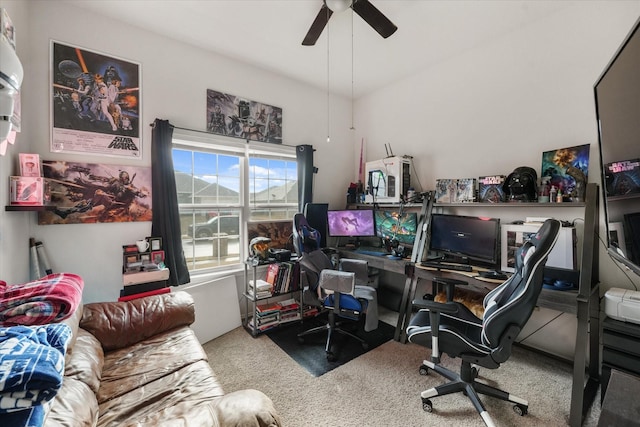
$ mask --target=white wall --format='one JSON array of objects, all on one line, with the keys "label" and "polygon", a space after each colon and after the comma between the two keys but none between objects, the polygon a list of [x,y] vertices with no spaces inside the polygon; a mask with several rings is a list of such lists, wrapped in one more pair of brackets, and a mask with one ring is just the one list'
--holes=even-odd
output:
[{"label": "white wall", "polygon": [[[335,156],[336,148],[351,147],[351,135],[342,117],[350,117],[351,103],[337,95],[331,98],[332,143],[326,144],[326,93],[257,68],[114,21],[100,17],[100,29],[96,28],[96,17],[82,10],[51,1],[13,1],[1,0],[0,7],[7,7],[11,17],[25,15],[25,19],[14,19],[18,35],[19,54],[26,71],[22,95],[23,131],[19,136],[19,142],[2,161],[2,182],[14,172],[11,157],[22,151],[39,153],[42,159],[150,165],[150,124],[156,118],[167,119],[176,126],[204,130],[206,122],[206,89],[214,89],[283,107],[283,141],[287,145],[310,144],[317,148],[315,164],[319,169],[315,183],[316,199],[343,205],[353,162],[352,151],[346,148],[343,155]],[[49,153],[49,114],[50,102],[49,51],[51,39],[116,56],[142,64],[142,101],[143,161],[121,160],[113,158]],[[2,211],[0,215],[2,255],[0,259],[0,277],[10,283],[21,283],[28,280],[28,236],[44,241],[55,271],[71,271],[81,275],[86,281],[85,302],[116,299],[121,285],[121,246],[150,234],[151,222],[38,226],[36,214],[31,213]]]},{"label": "white wall", "polygon": [[[450,59],[360,99],[355,104],[357,131],[355,152],[359,152],[359,139],[366,139],[368,161],[385,157],[384,144],[390,142],[396,155],[412,155],[424,191],[434,188],[437,178],[476,178],[484,175],[507,174],[519,166],[529,166],[540,172],[542,151],[591,143],[589,175],[589,182],[600,182],[598,141],[593,90],[593,85],[640,15],[640,2],[608,1],[570,2],[551,15],[523,27],[506,36]],[[611,286],[630,287],[629,281],[605,254],[601,245],[601,278],[604,290]],[[564,212],[568,219],[576,219],[575,210],[557,212],[559,216]],[[416,55],[429,46],[417,47]],[[524,216],[533,214],[516,212]]]}]

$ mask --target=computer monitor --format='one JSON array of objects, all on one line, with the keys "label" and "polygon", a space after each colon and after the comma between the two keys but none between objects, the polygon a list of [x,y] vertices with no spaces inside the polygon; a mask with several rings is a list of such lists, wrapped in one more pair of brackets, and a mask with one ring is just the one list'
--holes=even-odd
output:
[{"label": "computer monitor", "polygon": [[329,210],[327,213],[328,232],[330,237],[374,237],[376,234],[374,219],[374,211],[370,209],[355,209],[351,210]]},{"label": "computer monitor", "polygon": [[374,210],[374,216],[377,236],[383,239],[387,238],[391,239],[395,238],[400,244],[407,245],[412,245],[415,241],[418,222],[418,217],[416,212],[405,212],[400,216],[400,211],[384,210]]},{"label": "computer monitor", "polygon": [[430,223],[431,233],[429,249],[443,257],[462,262],[490,266],[497,269],[500,264],[500,220],[496,218],[477,217],[440,214],[432,214]]}]

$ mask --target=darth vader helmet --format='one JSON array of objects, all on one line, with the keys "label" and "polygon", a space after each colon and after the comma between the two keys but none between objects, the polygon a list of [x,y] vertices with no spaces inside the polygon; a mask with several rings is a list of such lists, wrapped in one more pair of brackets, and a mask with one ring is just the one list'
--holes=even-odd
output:
[{"label": "darth vader helmet", "polygon": [[508,201],[532,202],[537,200],[537,172],[531,167],[522,166],[517,168],[511,173],[507,177],[503,185],[503,190]]}]

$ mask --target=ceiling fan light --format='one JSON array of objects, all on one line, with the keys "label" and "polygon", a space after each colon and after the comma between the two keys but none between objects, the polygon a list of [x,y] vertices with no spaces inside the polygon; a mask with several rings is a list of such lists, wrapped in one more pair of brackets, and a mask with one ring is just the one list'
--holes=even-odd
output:
[{"label": "ceiling fan light", "polygon": [[350,6],[351,8],[352,0],[325,0],[326,5],[331,11],[336,13],[346,11]]}]

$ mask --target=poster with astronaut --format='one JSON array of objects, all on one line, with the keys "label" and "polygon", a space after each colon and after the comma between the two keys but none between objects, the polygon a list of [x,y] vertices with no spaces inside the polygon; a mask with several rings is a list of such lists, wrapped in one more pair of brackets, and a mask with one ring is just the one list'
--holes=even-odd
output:
[{"label": "poster with astronaut", "polygon": [[244,99],[239,97],[208,89],[207,94],[207,119],[206,125],[207,131],[216,134],[244,139],[278,144],[282,144],[282,108]]},{"label": "poster with astronaut", "polygon": [[152,221],[152,202],[151,167],[144,167],[43,160],[43,176],[49,186],[45,191],[50,209],[38,213],[38,225],[119,222]]},{"label": "poster with astronaut", "polygon": [[98,53],[82,48],[51,41],[51,142],[50,151],[58,153],[75,153],[133,158],[142,158],[142,147],[140,123],[141,111],[140,97],[141,99],[140,64]]}]

